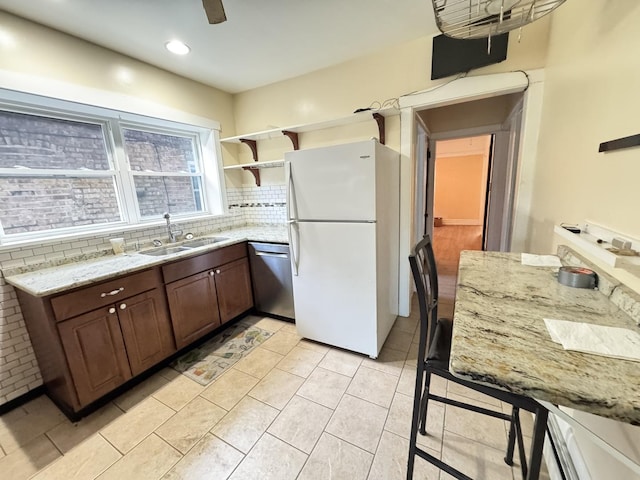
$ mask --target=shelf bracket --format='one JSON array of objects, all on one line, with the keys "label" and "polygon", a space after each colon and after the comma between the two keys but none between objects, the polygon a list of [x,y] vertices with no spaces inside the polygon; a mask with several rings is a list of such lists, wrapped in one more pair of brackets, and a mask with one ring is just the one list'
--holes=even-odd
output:
[{"label": "shelf bracket", "polygon": [[379,135],[379,140],[382,145],[385,145],[385,117],[379,113],[378,114],[377,112],[372,114],[373,117],[376,121],[378,125]]},{"label": "shelf bracket", "polygon": [[[238,140],[248,146],[251,150],[253,159],[256,163],[258,160],[257,141],[250,139],[244,139],[242,138]],[[254,177],[256,184],[258,187],[261,185],[260,172],[258,168],[254,167],[243,167],[243,170],[249,171]]]},{"label": "shelf bracket", "polygon": [[633,147],[640,146],[640,134],[634,135],[600,143],[599,148],[599,152],[607,152],[615,150]]},{"label": "shelf bracket", "polygon": [[257,162],[258,160],[257,142],[256,140],[246,139],[241,138],[239,141],[249,146],[252,152],[253,160]]},{"label": "shelf bracket", "polygon": [[244,171],[245,170],[248,171],[254,176],[256,184],[256,186],[260,187],[261,185],[260,172],[259,168],[253,167],[242,167]]},{"label": "shelf bracket", "polygon": [[293,145],[294,150],[299,150],[299,146],[298,133],[293,131],[283,130],[282,133],[290,139]]}]

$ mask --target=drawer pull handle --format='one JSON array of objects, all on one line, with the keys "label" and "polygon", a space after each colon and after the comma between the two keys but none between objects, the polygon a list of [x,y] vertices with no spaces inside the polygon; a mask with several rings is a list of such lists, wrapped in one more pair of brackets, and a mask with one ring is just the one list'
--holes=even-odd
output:
[{"label": "drawer pull handle", "polygon": [[124,287],[120,287],[119,289],[113,290],[109,292],[105,292],[101,293],[100,297],[103,298],[107,296],[111,296],[116,295],[120,293],[124,290]]},{"label": "drawer pull handle", "polygon": [[215,275],[214,271],[210,271],[209,274],[210,276],[214,276]]},{"label": "drawer pull handle", "polygon": [[220,274],[221,272],[218,268],[215,272],[216,274]]},{"label": "drawer pull handle", "polygon": [[109,308],[108,312],[110,313],[108,314],[114,314],[116,313],[116,309],[114,307],[110,307],[112,308]]},{"label": "drawer pull handle", "polygon": [[128,306],[124,303],[122,303],[119,308],[122,310],[125,310],[127,307]]}]

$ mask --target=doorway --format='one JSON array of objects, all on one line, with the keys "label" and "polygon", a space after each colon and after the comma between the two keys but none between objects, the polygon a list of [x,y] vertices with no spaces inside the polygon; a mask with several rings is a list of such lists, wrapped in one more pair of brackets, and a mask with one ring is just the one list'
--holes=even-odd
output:
[{"label": "doorway", "polygon": [[[511,94],[442,107],[424,109],[416,112],[416,125],[421,125],[427,133],[431,155],[424,160],[416,156],[417,169],[423,160],[427,162],[426,201],[416,199],[415,209],[425,208],[425,233],[433,235],[435,218],[444,216],[433,211],[435,192],[435,158],[477,156],[478,165],[482,156],[483,167],[475,166],[475,170],[483,173],[482,187],[467,187],[463,190],[453,188],[457,183],[451,182],[446,188],[452,200],[459,199],[459,212],[451,214],[448,219],[449,223],[482,225],[482,249],[502,252],[511,250],[516,188],[522,122],[523,94]],[[459,179],[464,171],[470,167],[471,158],[461,158],[450,162],[460,164],[454,176]],[[474,199],[470,198],[472,189]],[[466,161],[466,167],[460,167]]]},{"label": "doorway", "polygon": [[434,141],[434,212],[433,245],[437,264],[441,298],[453,298],[459,254],[463,250],[481,250],[485,247],[488,204],[490,195],[490,172],[494,135],[487,134],[476,136]]},{"label": "doorway", "polygon": [[[424,158],[416,155],[416,126],[424,112],[447,108],[446,117],[437,122],[429,118],[424,122],[429,136],[447,132],[466,129],[462,136],[500,131],[503,124],[511,123],[511,128],[501,133],[508,137],[507,144],[510,158],[514,160],[505,171],[505,177],[513,181],[509,183],[503,214],[506,227],[501,242],[505,250],[527,251],[533,185],[531,181],[534,172],[544,87],[542,70],[532,70],[525,72],[508,72],[460,78],[429,89],[399,98],[400,114],[401,194],[400,222],[399,279],[399,315],[408,316],[411,311],[412,278],[407,258],[411,251],[421,225],[415,222],[416,210],[423,208],[424,203],[416,200],[416,172]],[[517,93],[520,98],[519,119],[513,116],[513,122],[505,122],[505,118],[511,115],[512,109],[480,108],[470,112],[467,107],[479,100],[506,96]],[[427,211],[427,232],[433,234],[432,211]],[[449,110],[458,107],[460,111],[458,115],[451,115]],[[494,126],[494,130],[487,131],[487,126]],[[494,155],[494,166],[498,156]],[[428,176],[432,173],[427,169]]]}]

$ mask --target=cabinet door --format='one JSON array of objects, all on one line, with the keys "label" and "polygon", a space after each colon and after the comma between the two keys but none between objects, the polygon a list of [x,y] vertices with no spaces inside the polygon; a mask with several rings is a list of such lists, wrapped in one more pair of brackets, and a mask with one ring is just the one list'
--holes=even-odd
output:
[{"label": "cabinet door", "polygon": [[191,343],[217,327],[220,323],[220,317],[218,311],[213,271],[207,271],[167,284],[166,289],[177,348],[181,348]]},{"label": "cabinet door", "polygon": [[171,325],[163,292],[159,289],[155,289],[148,292],[134,296],[116,304],[121,327],[132,373],[136,375],[146,370],[172,354],[176,350],[174,344]]},{"label": "cabinet door", "polygon": [[249,263],[247,258],[243,258],[219,267],[215,269],[215,283],[217,292],[221,322],[223,323],[228,321],[253,307],[253,301]]},{"label": "cabinet door", "polygon": [[58,329],[65,352],[80,404],[84,406],[104,395],[131,378],[131,373],[128,362],[123,339],[116,313],[109,313],[109,306],[58,323]]}]

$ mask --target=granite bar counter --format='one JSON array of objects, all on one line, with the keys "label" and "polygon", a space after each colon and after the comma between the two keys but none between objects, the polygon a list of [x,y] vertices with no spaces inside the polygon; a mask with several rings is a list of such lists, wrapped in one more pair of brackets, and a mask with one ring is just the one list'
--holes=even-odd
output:
[{"label": "granite bar counter", "polygon": [[563,346],[552,341],[543,319],[548,318],[619,327],[640,331],[636,321],[610,299],[616,296],[615,285],[609,285],[606,292],[568,287],[557,283],[557,268],[522,266],[520,254],[508,253],[464,251],[461,255],[458,274],[450,368],[456,376],[559,405],[573,408],[635,425],[640,425],[640,362],[563,350]]},{"label": "granite bar counter", "polygon": [[[108,254],[94,258],[77,259],[73,261],[66,260],[67,263],[44,264],[39,266],[3,271],[6,282],[32,295],[41,297],[50,295],[129,273],[138,271],[179,259],[185,258],[245,241],[254,241],[280,243],[288,243],[287,231],[285,226],[252,226],[217,232],[206,237],[224,237],[225,240],[208,245],[161,256],[153,256],[138,252],[130,252],[119,255]],[[165,246],[181,245],[178,243]]]}]

